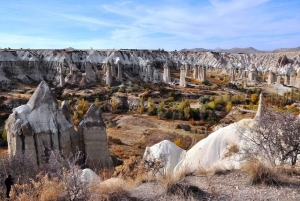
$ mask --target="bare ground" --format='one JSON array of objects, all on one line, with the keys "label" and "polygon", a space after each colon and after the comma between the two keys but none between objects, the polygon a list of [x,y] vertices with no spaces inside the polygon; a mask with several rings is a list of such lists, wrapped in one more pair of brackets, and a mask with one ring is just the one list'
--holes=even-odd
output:
[{"label": "bare ground", "polygon": [[196,127],[191,126],[191,131],[186,131],[182,129],[178,129],[175,127],[179,124],[189,125],[189,121],[173,120],[158,120],[156,116],[140,115],[120,115],[105,113],[102,115],[107,127],[107,135],[110,140],[110,137],[121,139],[122,144],[118,144],[114,143],[109,140],[109,145],[110,153],[121,158],[127,158],[132,155],[138,156],[142,156],[146,147],[147,146],[151,146],[163,140],[168,140],[173,141],[179,139],[181,140],[184,149],[188,149],[197,143],[197,142],[205,137],[203,134],[196,134],[195,131]]},{"label": "bare ground", "polygon": [[198,192],[186,196],[174,193],[170,195],[166,194],[166,190],[164,182],[158,182],[154,181],[145,183],[142,183],[129,192],[130,197],[135,198],[138,200],[220,200],[224,201],[231,200],[272,200],[293,201],[300,200],[300,177],[289,178],[290,181],[286,184],[276,186],[258,185],[251,185],[249,181],[247,173],[240,170],[233,171],[227,172],[225,174],[193,176],[187,176],[179,183],[191,186],[198,187]]}]

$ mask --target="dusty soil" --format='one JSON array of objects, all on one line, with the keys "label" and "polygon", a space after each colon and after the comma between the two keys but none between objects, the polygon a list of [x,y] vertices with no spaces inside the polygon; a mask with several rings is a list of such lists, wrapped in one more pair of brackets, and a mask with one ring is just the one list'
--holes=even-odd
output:
[{"label": "dusty soil", "polygon": [[[138,156],[142,156],[146,147],[147,146],[151,146],[163,140],[168,140],[172,141],[180,139],[184,149],[189,149],[199,141],[206,136],[203,134],[196,134],[194,129],[200,130],[200,126],[191,126],[191,131],[185,131],[185,130],[176,128],[178,124],[190,125],[188,121],[174,120],[158,120],[156,116],[140,115],[119,115],[113,114],[105,113],[102,115],[107,127],[107,134],[109,141],[109,145],[110,153],[117,156],[121,158],[127,158],[132,155]],[[110,140],[111,138],[120,139],[122,143],[114,143],[114,140]]]},{"label": "dusty soil", "polygon": [[129,192],[130,197],[139,200],[225,200],[278,200],[287,201],[300,200],[300,177],[289,178],[292,180],[288,184],[278,185],[279,186],[256,185],[251,185],[249,181],[248,175],[246,172],[239,170],[235,170],[219,175],[212,175],[188,176],[179,182],[178,183],[184,184],[191,186],[198,187],[198,193],[195,193],[188,196],[178,195],[167,195],[164,181],[158,182],[154,181],[150,182],[142,183]]}]

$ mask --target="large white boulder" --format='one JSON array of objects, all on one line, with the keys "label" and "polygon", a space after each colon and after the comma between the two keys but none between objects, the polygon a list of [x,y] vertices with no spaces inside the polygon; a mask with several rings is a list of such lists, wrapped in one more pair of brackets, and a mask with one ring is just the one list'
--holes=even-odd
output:
[{"label": "large white boulder", "polygon": [[160,161],[164,166],[162,169],[162,173],[166,175],[172,174],[176,166],[185,154],[187,152],[168,140],[164,140],[150,147],[146,147],[146,149],[143,158],[148,161],[152,161],[155,160]]},{"label": "large white boulder", "polygon": [[202,170],[207,171],[215,169],[221,169],[225,170],[232,169],[236,169],[240,168],[240,164],[243,158],[241,154],[247,145],[245,141],[243,136],[247,135],[248,127],[252,125],[254,120],[250,119],[245,119],[235,123],[231,124],[225,127],[221,128],[216,131],[212,133],[206,138],[199,142],[189,150],[188,150],[186,154],[176,167],[173,173],[193,173]]},{"label": "large white boulder", "polygon": [[92,169],[86,168],[82,170],[81,177],[80,177],[82,182],[86,185],[90,187],[90,186],[99,184],[101,181],[100,177],[93,171],[91,170]]}]

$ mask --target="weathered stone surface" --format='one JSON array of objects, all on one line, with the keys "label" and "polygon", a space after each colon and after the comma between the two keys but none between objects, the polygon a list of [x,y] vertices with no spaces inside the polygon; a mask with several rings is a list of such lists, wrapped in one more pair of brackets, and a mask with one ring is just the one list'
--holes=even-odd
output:
[{"label": "weathered stone surface", "polygon": [[[87,166],[91,167],[104,168],[112,167],[112,162],[109,153],[106,135],[106,127],[101,116],[100,112],[97,107],[93,104],[86,113],[84,119],[79,125],[78,132],[73,129],[73,111],[65,100],[60,108],[48,85],[42,81],[26,105],[20,106],[14,109],[12,114],[9,117],[5,126],[7,131],[8,149],[9,156],[24,154],[29,157],[35,162],[40,165],[46,163],[49,159],[51,150],[59,150],[67,158],[78,151],[82,152],[87,162]],[[83,159],[82,163],[86,161]]]},{"label": "weathered stone surface", "polygon": [[92,104],[86,114],[83,121],[79,124],[79,129],[83,136],[84,145],[86,161],[86,165],[89,167],[95,167],[107,168],[112,167],[112,161],[110,157],[108,147],[106,135],[106,126],[101,116],[99,109],[93,104]]},{"label": "weathered stone surface", "polygon": [[164,67],[163,77],[163,81],[166,83],[170,83],[171,81],[171,76],[169,67],[167,63],[166,62],[164,66],[163,69]]},{"label": "weathered stone surface", "polygon": [[[10,85],[12,80],[16,79],[21,82],[28,83],[32,81],[40,81],[45,80],[56,85],[63,86],[63,76],[67,85],[84,87],[99,82],[106,85],[106,77],[102,83],[104,73],[109,71],[102,64],[118,62],[122,63],[122,71],[126,78],[134,77],[134,74],[138,73],[142,79],[148,82],[156,83],[161,80],[154,79],[154,74],[155,68],[163,70],[161,66],[151,66],[151,69],[147,69],[148,63],[169,63],[169,69],[175,68],[180,72],[181,63],[191,66],[195,65],[204,67],[208,70],[219,69],[225,69],[221,71],[231,76],[231,73],[227,72],[227,68],[229,63],[238,70],[239,74],[236,78],[243,78],[247,77],[250,84],[253,80],[248,77],[254,74],[250,72],[251,64],[255,64],[258,72],[265,72],[272,68],[274,73],[282,75],[288,75],[299,67],[300,61],[300,56],[299,52],[286,52],[247,54],[233,54],[218,52],[182,52],[172,51],[130,50],[92,51],[86,50],[82,51],[76,50],[5,50],[0,52],[0,85]],[[117,80],[116,68],[111,66],[110,72],[111,76],[107,76],[111,85],[113,78]],[[198,77],[199,81],[206,80]],[[188,74],[190,69],[184,72]],[[58,67],[61,66],[63,73]],[[198,67],[198,74],[200,73]],[[250,68],[246,67],[250,65]]]},{"label": "weathered stone surface", "polygon": [[10,156],[21,154],[30,155],[34,161],[35,161],[39,164],[46,162],[49,156],[49,151],[54,150],[60,150],[67,158],[72,153],[71,146],[71,138],[70,136],[74,130],[72,125],[67,121],[50,89],[46,83],[42,81],[26,105],[20,106],[14,109],[12,114],[10,115],[6,124],[9,153]]},{"label": "weathered stone surface", "polygon": [[180,81],[179,86],[184,87],[186,87],[186,83],[185,76],[186,72],[185,74],[185,67],[183,66],[181,66],[180,71]]}]

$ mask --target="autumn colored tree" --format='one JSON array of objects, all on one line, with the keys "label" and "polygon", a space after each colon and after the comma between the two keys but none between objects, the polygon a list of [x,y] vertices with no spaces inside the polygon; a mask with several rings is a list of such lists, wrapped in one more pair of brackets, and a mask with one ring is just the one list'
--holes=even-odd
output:
[{"label": "autumn colored tree", "polygon": [[230,101],[229,100],[226,104],[226,109],[225,107],[227,113],[228,112],[232,109],[232,102]]},{"label": "autumn colored tree", "polygon": [[155,105],[151,97],[149,97],[148,100],[148,110],[147,111],[148,115],[155,115],[157,113]]},{"label": "autumn colored tree", "polygon": [[250,99],[253,104],[256,104],[257,103],[259,99],[259,95],[257,93],[253,93],[255,94],[252,94]]},{"label": "autumn colored tree", "polygon": [[174,144],[183,149],[184,146],[183,145],[180,139],[179,138],[173,142]]}]

